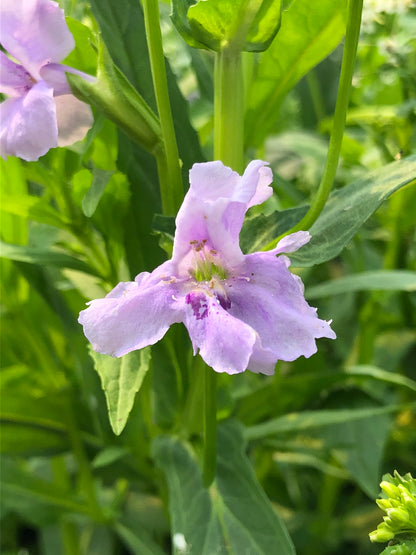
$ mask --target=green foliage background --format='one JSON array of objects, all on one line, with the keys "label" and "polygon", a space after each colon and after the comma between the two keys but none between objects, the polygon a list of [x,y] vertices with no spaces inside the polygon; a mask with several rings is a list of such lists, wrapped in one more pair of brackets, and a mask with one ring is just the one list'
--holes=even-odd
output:
[{"label": "green foliage background", "polygon": [[[416,7],[403,3],[389,13],[370,1],[364,12],[352,94],[335,189],[318,221],[311,227],[312,242],[291,257],[293,267],[305,283],[305,292],[323,319],[332,319],[337,341],[319,340],[319,352],[310,359],[279,363],[272,378],[249,373],[219,376],[219,455],[216,482],[209,492],[203,488],[199,469],[202,441],[200,359],[193,359],[185,328],[175,325],[160,344],[115,362],[90,353],[76,317],[87,301],[105,295],[113,286],[161,263],[172,245],[173,221],[162,217],[155,159],[96,109],[94,125],[84,141],[66,149],[53,149],[38,162],[26,163],[13,157],[1,162],[2,369],[1,373],[2,527],[1,553],[18,554],[159,555],[165,553],[275,555],[372,555],[382,550],[367,539],[382,516],[374,502],[382,474],[396,469],[402,474],[415,469],[416,316],[415,182],[416,170],[416,66]],[[295,0],[283,2],[282,27],[268,50],[261,54],[244,53],[246,93],[246,157],[269,160],[274,173],[275,195],[263,207],[251,209],[240,237],[244,251],[257,250],[299,222],[322,174],[332,122],[345,28],[345,2]],[[94,74],[99,32],[114,63],[147,102],[156,111],[141,5],[134,0],[92,0],[88,2],[62,1],[77,46],[65,63]],[[213,105],[212,54],[186,46],[171,23],[168,4],[160,3],[170,96],[184,181],[193,162],[212,159]],[[107,413],[106,397],[114,412]]]}]

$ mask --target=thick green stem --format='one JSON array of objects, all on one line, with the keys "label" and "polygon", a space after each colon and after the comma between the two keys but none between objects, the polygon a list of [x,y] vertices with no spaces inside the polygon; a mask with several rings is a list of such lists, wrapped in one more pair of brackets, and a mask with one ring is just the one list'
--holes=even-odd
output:
[{"label": "thick green stem", "polygon": [[161,161],[161,156],[156,157],[159,175],[162,204],[162,210],[165,215],[176,215],[183,198],[183,187],[181,175],[178,151],[168,91],[165,62],[163,52],[160,24],[158,0],[142,0],[148,48],[154,88],[164,145],[164,162]]},{"label": "thick green stem", "polygon": [[[295,231],[309,229],[319,216],[325,205],[332,188],[337,169],[342,142],[353,74],[358,42],[360,29],[363,0],[350,0],[348,6],[348,17],[343,57],[337,98],[331,135],[325,169],[322,179],[317,192],[312,202],[309,210],[301,221],[293,228],[284,235],[286,235]],[[280,238],[279,236],[262,250],[268,250],[274,247]]]},{"label": "thick green stem", "polygon": [[214,479],[216,471],[217,441],[217,406],[216,383],[216,373],[209,366],[205,365],[204,370],[204,441],[205,439],[203,466],[203,481],[204,487],[208,488]]},{"label": "thick green stem", "polygon": [[244,166],[244,91],[241,52],[234,49],[225,48],[216,54],[214,82],[214,159],[219,160],[236,171],[242,173]]}]

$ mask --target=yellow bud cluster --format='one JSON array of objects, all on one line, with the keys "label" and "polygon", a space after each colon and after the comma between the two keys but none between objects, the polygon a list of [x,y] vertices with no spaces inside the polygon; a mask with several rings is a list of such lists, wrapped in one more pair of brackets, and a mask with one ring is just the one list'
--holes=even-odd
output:
[{"label": "yellow bud cluster", "polygon": [[[370,540],[373,542],[386,542],[391,540],[400,534],[406,534],[406,538],[413,542],[416,538],[416,480],[408,473],[402,477],[397,471],[394,471],[394,476],[386,475],[380,485],[383,493],[386,497],[376,500],[377,504],[386,514],[383,518],[383,522],[379,524],[376,530],[370,533]],[[408,549],[405,544],[396,547]],[[404,550],[403,555],[408,552]],[[400,550],[397,555],[401,555]]]}]

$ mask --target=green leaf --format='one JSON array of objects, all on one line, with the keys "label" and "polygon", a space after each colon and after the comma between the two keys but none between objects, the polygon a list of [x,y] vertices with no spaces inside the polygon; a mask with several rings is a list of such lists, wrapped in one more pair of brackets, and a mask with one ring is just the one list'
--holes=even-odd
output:
[{"label": "green leaf", "polygon": [[403,405],[390,405],[382,407],[353,409],[307,411],[288,414],[251,427],[247,428],[245,434],[246,439],[251,440],[255,440],[272,435],[283,433],[305,430],[364,419],[400,411],[410,407]]},{"label": "green leaf", "polygon": [[269,47],[280,26],[281,12],[281,0],[206,0],[191,4],[185,15],[186,4],[191,3],[180,1],[174,2],[173,21],[185,39],[193,46],[205,45],[206,48],[218,51],[229,47],[237,50],[262,51]]},{"label": "green leaf", "polygon": [[105,170],[99,168],[94,166],[92,171],[93,175],[92,183],[90,187],[84,197],[82,201],[82,208],[84,213],[87,217],[91,217],[94,213],[97,207],[103,193],[110,179],[114,172]]},{"label": "green leaf", "polygon": [[67,219],[43,199],[38,197],[20,194],[21,195],[2,195],[2,198],[0,207],[3,212],[11,214],[49,225],[64,229],[68,228],[69,222]]},{"label": "green leaf", "polygon": [[62,252],[47,249],[6,244],[0,240],[0,256],[7,259],[36,264],[48,266],[55,266],[61,268],[69,268],[97,276],[99,275],[94,269],[84,262],[69,255]]},{"label": "green leaf", "polygon": [[370,377],[380,381],[383,381],[407,388],[416,392],[416,381],[413,380],[403,375],[387,371],[374,366],[366,365],[347,367],[344,372],[349,375],[357,376]]},{"label": "green leaf", "polygon": [[198,48],[206,48],[206,46],[195,38],[187,17],[187,13],[189,8],[196,3],[196,0],[172,0],[172,9],[171,18],[173,23],[178,31],[184,39],[191,47]]},{"label": "green leaf", "polygon": [[268,215],[259,214],[253,217],[247,217],[244,222],[240,235],[240,245],[244,253],[259,251],[274,238],[278,237],[296,225],[307,212],[307,205],[280,211],[276,211]]},{"label": "green leaf", "polygon": [[135,397],[141,386],[150,365],[151,347],[131,352],[119,358],[115,358],[108,355],[102,355],[90,349],[90,354],[94,361],[94,366],[100,377],[103,389],[105,393],[110,422],[114,433],[119,436],[126,424],[128,416],[133,406]]},{"label": "green leaf", "polygon": [[163,470],[168,484],[170,500],[169,504],[172,527],[174,554],[184,553],[186,548],[197,555],[211,555],[215,553],[227,553],[240,554],[245,553],[291,555],[295,553],[291,540],[286,530],[257,481],[245,453],[245,445],[242,435],[241,427],[235,422],[226,422],[218,427],[218,454],[216,479],[209,491],[203,488],[199,468],[189,447],[172,437],[162,436],[156,438],[153,444],[153,455],[158,466]]},{"label": "green leaf", "polygon": [[[400,540],[397,544],[386,547],[379,555],[414,555],[416,552],[416,540],[408,539],[406,540]],[[399,538],[394,538],[397,540]]]},{"label": "green leaf", "polygon": [[66,65],[90,74],[95,76],[97,63],[97,55],[96,50],[93,46],[95,43],[94,35],[90,28],[83,24],[79,21],[70,17],[66,17],[66,22],[73,37],[75,42],[75,47],[62,63]]},{"label": "green leaf", "polygon": [[410,183],[416,183],[416,156],[414,155],[399,161],[393,162],[380,169],[373,171],[369,175],[333,192],[330,196],[323,210],[318,219],[309,230],[312,237],[309,243],[290,256],[294,266],[310,266],[324,262],[337,256],[350,241],[358,230],[366,221],[392,193]]},{"label": "green leaf", "polygon": [[306,291],[306,297],[310,299],[333,295],[359,291],[377,290],[412,291],[416,291],[416,272],[401,270],[380,270],[376,271],[370,271],[346,276],[311,287]]},{"label": "green leaf", "polygon": [[0,475],[3,505],[6,510],[16,512],[28,521],[38,525],[49,525],[65,513],[74,513],[84,515],[89,515],[89,509],[79,497],[55,484],[39,478],[28,470],[25,465],[15,460],[3,457],[1,463],[2,471]]},{"label": "green leaf", "polygon": [[288,9],[283,12],[280,31],[268,50],[262,54],[249,88],[246,121],[245,125],[246,137],[246,144],[250,146],[259,146],[274,127],[278,111],[285,96],[305,74],[322,60],[337,46],[345,32],[346,18],[346,1],[321,0],[313,4],[312,10],[310,0],[293,0]]}]

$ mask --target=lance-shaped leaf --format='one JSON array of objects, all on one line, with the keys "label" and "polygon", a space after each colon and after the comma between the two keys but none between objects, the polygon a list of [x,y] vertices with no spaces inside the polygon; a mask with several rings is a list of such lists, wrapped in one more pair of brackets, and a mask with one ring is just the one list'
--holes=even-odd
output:
[{"label": "lance-shaped leaf", "polygon": [[153,153],[162,148],[162,141],[159,120],[143,98],[113,62],[104,44],[102,42],[99,49],[97,78],[96,82],[88,82],[79,76],[71,74],[66,74],[73,93],[81,100],[94,106],[120,127],[129,137],[149,152]]},{"label": "lance-shaped leaf", "polygon": [[217,553],[268,555],[275,552],[281,555],[292,555],[296,552],[284,525],[279,519],[271,504],[258,483],[245,453],[245,443],[242,437],[241,427],[235,422],[228,422],[219,426],[217,471],[214,484],[209,491],[203,487],[199,468],[189,448],[178,440],[167,436],[157,437],[153,445],[153,455],[158,465],[163,471],[167,479],[170,499],[169,505],[172,527],[173,550],[174,554],[187,553],[202,555],[210,555]]},{"label": "lance-shaped leaf", "polygon": [[416,183],[416,156],[412,156],[405,159],[395,162],[375,171],[345,187],[337,190],[332,193],[322,213],[309,230],[312,237],[311,241],[290,257],[294,266],[310,266],[324,262],[338,255],[351,240],[359,229],[389,196],[397,190],[411,183]]},{"label": "lance-shaped leaf", "polygon": [[[331,193],[326,205],[319,217],[310,229],[311,241],[296,252],[289,255],[293,265],[298,267],[309,266],[325,262],[337,256],[352,239],[359,229],[389,196],[397,190],[416,181],[416,156],[413,155],[402,160],[394,162],[380,169],[376,170],[346,186]],[[241,243],[245,252],[253,252],[263,248],[299,221],[305,212],[305,207],[298,207],[280,212],[275,212],[266,216],[260,215],[248,219],[242,231]]]},{"label": "lance-shaped leaf", "polygon": [[192,0],[173,0],[172,19],[176,27],[188,44],[194,47],[218,51],[228,47],[238,51],[244,50],[251,51],[262,51],[268,48],[280,27],[281,13],[281,0],[205,0],[196,2]]},{"label": "lance-shaped leaf", "polygon": [[117,436],[122,432],[126,424],[128,416],[133,407],[135,397],[141,386],[150,365],[151,352],[149,347],[141,350],[129,353],[120,358],[115,358],[108,355],[103,355],[90,350],[90,353],[94,361],[94,366],[100,377],[103,389],[105,393],[110,422],[114,432]]}]

